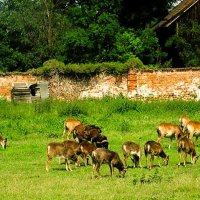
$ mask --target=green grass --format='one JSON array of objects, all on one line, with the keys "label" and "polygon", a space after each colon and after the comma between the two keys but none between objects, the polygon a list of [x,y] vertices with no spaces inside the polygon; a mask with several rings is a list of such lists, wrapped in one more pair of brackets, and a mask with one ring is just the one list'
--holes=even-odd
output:
[{"label": "green grass", "polygon": [[[199,199],[200,178],[199,174],[200,160],[193,166],[189,164],[185,167],[181,166],[177,168],[178,158],[176,143],[174,140],[172,149],[168,150],[169,139],[164,139],[162,142],[165,152],[170,156],[169,166],[155,167],[151,170],[146,169],[146,163],[145,156],[142,157],[142,169],[129,167],[124,179],[120,177],[116,168],[114,177],[110,177],[109,167],[106,165],[102,165],[101,172],[101,178],[91,179],[91,166],[75,168],[74,164],[72,163],[73,172],[66,172],[64,164],[58,166],[58,159],[53,159],[49,173],[45,172],[46,152],[46,147],[49,142],[56,141],[62,141],[63,123],[65,119],[73,117],[89,124],[95,124],[102,127],[103,134],[107,136],[110,143],[109,148],[119,153],[122,160],[122,153],[121,146],[123,142],[130,140],[143,145],[148,140],[157,140],[156,126],[161,122],[169,122],[178,124],[179,117],[183,114],[187,114],[191,119],[200,120],[199,102],[191,101],[151,101],[147,102],[133,101],[128,100],[121,96],[114,99],[109,97],[99,100],[92,99],[72,102],[56,101],[50,100],[31,104],[21,103],[12,103],[4,101],[0,101],[0,131],[3,136],[8,137],[8,146],[6,150],[0,149],[0,184],[1,192],[0,199],[18,200],[29,199],[46,200],[75,199],[166,199]],[[199,155],[200,152],[200,141],[197,143],[196,150]],[[159,164],[156,157],[153,164]],[[128,160],[128,165],[132,166],[131,160]],[[188,155],[188,162],[191,160]]]}]

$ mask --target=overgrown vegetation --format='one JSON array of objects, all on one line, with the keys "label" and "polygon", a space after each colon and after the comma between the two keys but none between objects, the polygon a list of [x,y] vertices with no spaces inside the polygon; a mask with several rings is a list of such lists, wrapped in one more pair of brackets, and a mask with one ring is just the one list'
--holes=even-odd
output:
[{"label": "overgrown vegetation", "polygon": [[[178,157],[176,142],[173,142],[171,151],[168,149],[169,139],[163,139],[161,142],[166,153],[170,158],[168,166],[163,166],[159,169],[157,158],[154,159],[154,166],[152,170],[146,169],[146,160],[144,154],[142,157],[142,168],[132,168],[133,164],[130,158],[128,161],[128,170],[124,178],[118,177],[118,170],[115,170],[115,174],[113,178],[109,177],[110,171],[108,165],[102,165],[101,172],[102,177],[91,180],[91,166],[75,168],[74,164],[72,163],[73,172],[67,172],[64,165],[58,165],[58,160],[54,158],[48,175],[45,171],[45,162],[47,158],[46,151],[46,145],[50,142],[62,142],[63,124],[64,120],[72,117],[81,120],[83,123],[99,125],[102,129],[102,133],[108,137],[109,143],[109,149],[117,151],[122,159],[123,157],[121,146],[124,141],[133,141],[143,146],[147,140],[157,140],[156,126],[161,122],[167,122],[179,124],[178,119],[183,114],[187,114],[191,119],[200,121],[200,112],[199,110],[200,102],[194,101],[149,101],[144,102],[138,101],[134,101],[127,99],[122,96],[115,97],[117,98],[106,97],[102,99],[87,99],[70,102],[68,101],[57,101],[47,100],[30,104],[26,103],[14,103],[0,100],[0,117],[1,135],[8,138],[8,145],[6,150],[0,149],[0,158],[1,164],[0,171],[1,177],[0,186],[4,192],[1,195],[1,199],[19,200],[32,199],[54,200],[65,199],[139,199],[199,199],[199,161],[193,166],[189,164],[189,155],[187,167],[177,167]],[[197,141],[196,150],[198,155],[200,151],[199,141]]]},{"label": "overgrown vegetation", "polygon": [[101,72],[105,72],[111,74],[120,74],[127,73],[130,68],[130,67],[141,68],[145,68],[145,66],[139,58],[133,57],[124,63],[114,62],[109,62],[99,63],[93,64],[95,63],[81,64],[70,64],[66,65],[62,62],[55,60],[50,60],[45,62],[42,67],[40,67],[36,69],[31,70],[31,72],[35,75],[47,75],[52,73],[67,74],[71,76],[91,76],[95,74],[97,74]]},{"label": "overgrown vegetation", "polygon": [[186,67],[199,66],[200,64],[200,25],[198,20],[194,20],[194,21],[189,20],[187,23],[181,23],[178,32],[178,34],[174,35],[170,38],[168,40],[166,43],[166,47],[169,48],[176,57],[177,61],[176,62],[181,66]]},{"label": "overgrown vegetation", "polygon": [[[55,59],[66,64],[74,64],[69,67],[69,71],[74,67],[73,71],[84,66],[75,63],[100,63],[115,62],[124,63],[133,56],[137,57],[142,60],[144,64],[159,64],[158,58],[164,56],[159,47],[158,39],[153,31],[148,28],[167,14],[169,9],[176,0],[155,1],[151,3],[147,0],[135,3],[136,2],[117,0],[114,1],[106,0],[102,2],[95,0],[90,2],[77,0],[78,1],[72,1],[34,0],[14,0],[10,1],[0,1],[0,71],[6,72],[9,71],[25,71],[39,67],[46,61],[50,59]],[[89,71],[96,70],[90,65]]]}]

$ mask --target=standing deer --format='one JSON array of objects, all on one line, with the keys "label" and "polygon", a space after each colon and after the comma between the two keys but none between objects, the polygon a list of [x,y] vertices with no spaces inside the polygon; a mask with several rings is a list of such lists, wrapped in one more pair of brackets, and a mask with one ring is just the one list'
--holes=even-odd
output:
[{"label": "standing deer", "polygon": [[64,137],[66,133],[66,129],[68,129],[67,141],[68,140],[69,140],[70,135],[73,131],[75,127],[81,124],[82,123],[78,120],[74,119],[69,119],[64,122],[64,126],[63,137]]},{"label": "standing deer", "polygon": [[173,137],[174,138],[178,141],[179,138],[185,135],[181,129],[178,125],[170,124],[172,123],[168,123],[162,122],[164,123],[160,123],[157,129],[158,137],[157,143],[158,142],[160,143],[162,138],[170,138],[171,142],[169,145],[169,150],[171,147]]},{"label": "standing deer", "polygon": [[[146,158],[147,168],[151,169],[152,167],[152,163],[154,159],[154,156],[157,156],[158,158],[160,168],[161,167],[159,159],[159,157],[163,158],[164,164],[168,166],[169,156],[167,156],[163,150],[163,149],[160,143],[153,141],[149,141],[147,142],[146,142],[144,146],[144,150]],[[147,162],[148,158],[147,160],[148,155],[150,155],[150,163],[148,166],[148,160]]]},{"label": "standing deer", "polygon": [[0,136],[0,144],[4,150],[5,148],[6,150],[7,142],[7,138],[2,138],[4,137]]},{"label": "standing deer", "polygon": [[196,137],[196,141],[200,135],[200,122],[196,121],[191,121],[186,115],[182,115],[179,119],[179,123],[180,121],[182,128],[183,126],[183,132],[186,132],[187,129],[189,136],[190,139],[192,139],[193,136]]},{"label": "standing deer", "polygon": [[181,154],[183,151],[184,155],[184,161],[183,165],[186,166],[187,153],[188,154],[190,154],[191,158],[191,164],[195,164],[198,159],[199,156],[197,155],[195,150],[195,146],[194,142],[190,139],[186,137],[184,137],[180,139],[178,143],[178,147],[179,161],[178,166],[180,166]]},{"label": "standing deer", "polygon": [[126,169],[127,167],[127,159],[131,156],[133,157],[131,158],[135,168],[136,167],[137,167],[139,162],[139,166],[142,167],[141,162],[142,150],[140,146],[140,145],[133,143],[135,142],[128,141],[126,142],[122,145],[123,155],[124,153],[124,161]]},{"label": "standing deer", "polygon": [[78,159],[76,154],[72,148],[66,148],[64,144],[65,143],[49,143],[47,146],[47,154],[48,158],[46,162],[46,170],[48,173],[50,165],[52,159],[57,156],[58,157],[64,158],[66,163],[66,170],[68,171],[72,171],[71,166],[70,168],[70,163],[69,161],[70,159],[76,162],[76,166],[77,165]]}]

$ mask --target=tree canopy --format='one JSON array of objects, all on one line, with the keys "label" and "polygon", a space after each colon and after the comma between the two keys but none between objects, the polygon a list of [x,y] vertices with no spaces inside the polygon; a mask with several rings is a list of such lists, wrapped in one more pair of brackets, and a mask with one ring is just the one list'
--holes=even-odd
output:
[{"label": "tree canopy", "polygon": [[66,64],[81,63],[120,62],[124,63],[134,56],[139,58],[146,64],[158,64],[159,57],[166,55],[160,51],[158,38],[149,28],[154,23],[161,19],[168,11],[172,4],[176,0],[156,0],[152,1],[146,0],[135,1],[127,0],[86,0],[4,0],[0,2],[0,71],[25,71],[42,66],[44,62],[50,59],[56,59]]}]

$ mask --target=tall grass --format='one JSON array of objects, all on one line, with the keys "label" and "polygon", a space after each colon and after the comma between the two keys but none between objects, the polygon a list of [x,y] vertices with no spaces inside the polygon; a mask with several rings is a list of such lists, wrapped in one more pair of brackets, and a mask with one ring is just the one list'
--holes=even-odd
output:
[{"label": "tall grass", "polygon": [[[160,168],[155,167],[151,170],[147,170],[145,157],[142,158],[142,164],[144,168],[140,169],[139,168],[133,169],[131,160],[128,161],[129,168],[124,179],[118,177],[116,170],[113,178],[110,177],[109,166],[103,165],[101,169],[102,178],[91,180],[91,166],[75,168],[72,163],[73,172],[66,172],[64,165],[58,165],[57,159],[53,160],[52,165],[48,174],[45,171],[46,151],[46,146],[49,142],[56,141],[62,141],[63,125],[64,120],[72,117],[80,120],[84,123],[91,124],[96,124],[102,128],[102,133],[108,137],[110,149],[118,152],[122,158],[122,153],[121,146],[123,142],[130,140],[143,145],[148,140],[157,140],[156,126],[161,122],[168,122],[179,124],[178,119],[183,114],[187,114],[191,119],[200,121],[200,112],[199,110],[200,102],[194,101],[135,101],[127,99],[122,96],[115,97],[117,98],[106,97],[102,99],[88,99],[73,101],[74,102],[48,100],[30,104],[26,103],[14,103],[0,100],[0,131],[2,135],[8,138],[8,146],[6,150],[0,149],[0,173],[1,179],[0,184],[1,192],[0,199],[38,199],[44,200],[49,199],[147,199],[197,199],[200,197],[199,192],[200,183],[199,172],[199,160],[195,166],[188,164],[186,168],[182,167],[177,167],[178,159],[177,150],[175,141],[173,142],[172,149],[168,151],[168,146],[169,140],[164,138],[161,142],[165,151],[170,157],[169,166]],[[197,142],[196,150],[199,155],[200,147]],[[157,157],[153,162],[157,165]]]}]

